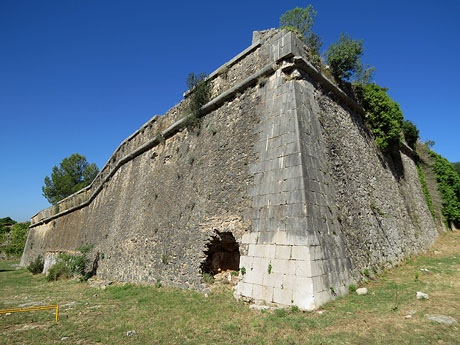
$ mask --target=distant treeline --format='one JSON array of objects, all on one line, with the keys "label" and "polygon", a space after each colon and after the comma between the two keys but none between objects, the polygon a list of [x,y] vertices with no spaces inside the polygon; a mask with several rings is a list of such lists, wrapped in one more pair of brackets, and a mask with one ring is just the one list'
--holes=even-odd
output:
[{"label": "distant treeline", "polygon": [[0,254],[2,258],[18,257],[22,255],[24,248],[30,223],[31,222],[25,222],[19,223],[9,217],[5,217],[0,219]]}]

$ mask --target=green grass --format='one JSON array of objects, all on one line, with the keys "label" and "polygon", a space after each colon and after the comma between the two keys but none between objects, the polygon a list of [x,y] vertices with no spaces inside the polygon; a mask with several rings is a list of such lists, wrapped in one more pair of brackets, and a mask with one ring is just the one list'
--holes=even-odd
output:
[{"label": "green grass", "polygon": [[[446,326],[427,321],[424,314],[443,314],[455,317],[460,323],[460,232],[447,234],[435,245],[440,254],[434,254],[432,250],[425,256],[413,258],[393,270],[385,272],[367,284],[369,293],[363,297],[353,293],[328,303],[321,308],[322,314],[315,312],[302,312],[295,308],[264,312],[249,310],[248,305],[233,298],[231,288],[227,286],[215,289],[208,296],[192,291],[169,288],[128,284],[108,286],[105,290],[98,290],[76,280],[47,282],[44,276],[31,274],[24,269],[17,270],[10,266],[18,261],[0,261],[0,280],[1,284],[0,309],[17,307],[25,303],[60,304],[60,323],[54,322],[54,311],[50,310],[0,315],[0,344],[49,344],[64,343],[61,338],[70,337],[64,342],[70,344],[309,344],[452,344],[458,343],[459,326]],[[418,290],[430,294],[430,300],[416,300],[415,294]],[[417,311],[410,320],[403,317],[413,310]],[[125,332],[136,330],[136,335],[128,337]],[[418,271],[418,280],[414,279]]]}]

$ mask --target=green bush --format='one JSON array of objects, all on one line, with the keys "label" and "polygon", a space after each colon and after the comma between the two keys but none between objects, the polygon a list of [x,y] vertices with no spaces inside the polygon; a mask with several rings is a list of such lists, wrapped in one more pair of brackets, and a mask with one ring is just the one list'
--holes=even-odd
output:
[{"label": "green bush", "polygon": [[94,244],[86,244],[88,245],[83,245],[77,248],[77,250],[81,252],[82,254],[86,254],[90,252],[93,247],[94,249]]},{"label": "green bush", "polygon": [[33,274],[38,274],[43,272],[44,265],[44,261],[42,256],[40,255],[38,256],[37,256],[35,260],[30,263],[27,267],[27,270],[31,272]]},{"label": "green bush", "polygon": [[16,221],[15,221],[9,217],[5,217],[0,219],[0,243],[3,243],[5,235],[10,232],[11,228],[12,225],[16,224]]},{"label": "green bush", "polygon": [[430,154],[434,161],[433,169],[436,177],[438,186],[443,201],[442,212],[449,227],[453,223],[458,229],[460,226],[460,178],[454,166],[449,161],[433,151],[429,150]]},{"label": "green bush", "polygon": [[394,102],[387,93],[387,89],[374,84],[367,84],[365,85],[357,85],[355,89],[359,101],[367,112],[366,121],[370,126],[375,138],[376,145],[383,151],[388,151],[393,148],[399,148],[401,137],[401,129],[404,118],[398,103]]},{"label": "green bush", "polygon": [[213,284],[215,281],[215,280],[214,276],[208,273],[204,272],[202,274],[202,281],[205,283],[209,284]]},{"label": "green bush", "polygon": [[454,165],[454,166],[457,171],[457,172],[460,177],[460,162],[456,162],[452,164]]},{"label": "green bush", "polygon": [[211,97],[212,86],[209,80],[207,80],[207,74],[203,73],[196,75],[194,73],[190,73],[186,81],[187,86],[191,92],[190,97],[190,102],[188,106],[187,110],[191,116],[187,118],[186,126],[190,128],[196,127],[200,127],[201,122],[200,119],[200,111],[201,107],[210,101]]},{"label": "green bush", "polygon": [[28,231],[30,225],[29,221],[24,223],[17,223],[12,226],[10,232],[11,242],[5,249],[5,251],[8,255],[17,257],[22,255],[27,237]]},{"label": "green bush", "polygon": [[360,58],[363,52],[362,41],[353,40],[351,37],[341,33],[339,40],[330,46],[325,54],[326,60],[332,71],[333,76],[339,80],[349,80],[356,72],[360,65]]},{"label": "green bush", "polygon": [[56,263],[50,269],[47,279],[50,281],[57,280],[61,278],[69,278],[74,275],[81,275],[85,279],[89,278],[86,270],[86,266],[88,262],[88,258],[84,255],[74,255],[67,253],[62,253],[57,256]]},{"label": "green bush", "polygon": [[409,147],[410,147],[415,150],[416,148],[416,143],[419,137],[419,131],[415,125],[411,121],[407,120],[404,120],[402,124],[402,128],[404,136],[405,139]]},{"label": "green bush", "polygon": [[61,278],[67,279],[71,277],[72,273],[69,267],[66,262],[62,261],[55,263],[50,269],[49,268],[47,279],[49,281],[55,281]]},{"label": "green bush", "polygon": [[280,18],[280,28],[289,30],[294,32],[304,41],[308,48],[312,62],[316,65],[320,65],[320,54],[319,50],[322,45],[320,37],[313,33],[312,30],[317,13],[313,8],[311,4],[304,8],[297,7],[284,13]]},{"label": "green bush", "polygon": [[3,228],[5,226],[10,226],[16,224],[16,221],[15,221],[9,217],[3,217],[5,218],[0,218],[0,228]]},{"label": "green bush", "polygon": [[293,10],[289,10],[283,14],[280,18],[280,29],[287,29],[293,31],[297,33],[301,36],[308,38],[311,34],[317,12],[313,9],[312,5],[308,5],[307,8],[301,8],[297,7]]},{"label": "green bush", "polygon": [[416,166],[420,182],[425,198],[427,205],[434,220],[435,214],[431,197],[429,192],[428,189],[423,171],[418,162]]}]

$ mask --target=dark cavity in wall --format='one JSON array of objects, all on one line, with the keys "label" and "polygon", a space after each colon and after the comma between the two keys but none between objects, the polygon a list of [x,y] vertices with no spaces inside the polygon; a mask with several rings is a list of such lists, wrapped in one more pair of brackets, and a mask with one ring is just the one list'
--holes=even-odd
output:
[{"label": "dark cavity in wall", "polygon": [[214,235],[207,244],[207,248],[205,251],[206,258],[201,267],[203,273],[214,275],[220,272],[229,270],[236,271],[239,269],[239,261],[240,259],[239,246],[231,232],[220,232],[216,230]]}]

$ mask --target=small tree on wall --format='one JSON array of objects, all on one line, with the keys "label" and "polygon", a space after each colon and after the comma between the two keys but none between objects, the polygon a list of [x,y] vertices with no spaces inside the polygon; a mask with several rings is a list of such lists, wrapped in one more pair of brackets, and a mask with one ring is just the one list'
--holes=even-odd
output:
[{"label": "small tree on wall", "polygon": [[311,59],[314,64],[317,65],[321,64],[320,57],[320,52],[319,50],[322,45],[320,37],[312,32],[314,23],[317,13],[311,4],[304,8],[297,7],[284,13],[280,18],[280,28],[289,30],[295,32],[305,43],[309,49]]},{"label": "small tree on wall", "polygon": [[363,52],[362,45],[362,40],[354,40],[349,36],[341,33],[339,40],[330,46],[325,55],[326,56],[327,64],[331,67],[334,77],[341,80],[347,80],[352,77],[359,68],[359,60]]},{"label": "small tree on wall", "polygon": [[192,92],[190,96],[190,102],[187,110],[192,115],[188,117],[186,125],[188,127],[200,127],[200,120],[199,113],[202,106],[209,102],[211,98],[211,94],[212,86],[209,80],[207,80],[207,73],[202,73],[198,74],[190,73],[186,80],[186,84],[190,91]]}]

